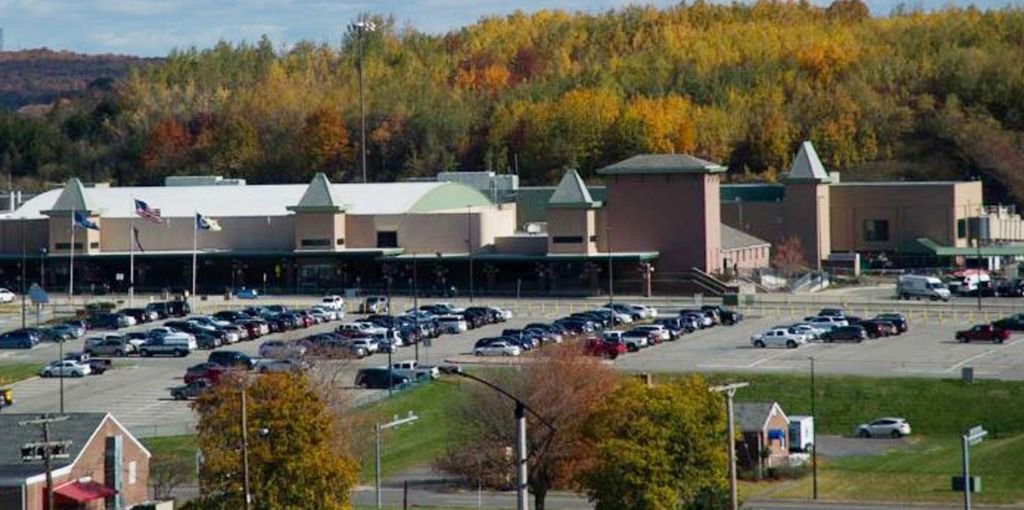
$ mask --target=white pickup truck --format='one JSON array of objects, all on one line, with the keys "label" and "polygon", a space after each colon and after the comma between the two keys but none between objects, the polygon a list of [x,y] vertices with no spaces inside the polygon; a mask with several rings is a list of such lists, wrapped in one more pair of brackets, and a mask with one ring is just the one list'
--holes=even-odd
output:
[{"label": "white pickup truck", "polygon": [[409,377],[410,380],[415,380],[422,374],[434,379],[440,378],[440,371],[438,367],[434,366],[419,365],[417,361],[413,360],[406,360],[404,361],[393,362],[391,366],[393,373],[403,376]]}]

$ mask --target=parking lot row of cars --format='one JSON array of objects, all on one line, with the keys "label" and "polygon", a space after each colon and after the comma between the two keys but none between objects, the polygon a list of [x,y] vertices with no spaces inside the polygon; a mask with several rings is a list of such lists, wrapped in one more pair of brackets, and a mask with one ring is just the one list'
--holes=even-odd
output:
[{"label": "parking lot row of cars", "polygon": [[870,319],[863,319],[859,317],[846,315],[841,308],[824,308],[817,315],[804,318],[802,322],[774,327],[761,333],[753,335],[750,340],[752,346],[759,348],[773,347],[794,348],[814,341],[829,342],[861,342],[865,340],[899,335],[909,331],[909,325],[905,317],[898,313],[884,313]]}]

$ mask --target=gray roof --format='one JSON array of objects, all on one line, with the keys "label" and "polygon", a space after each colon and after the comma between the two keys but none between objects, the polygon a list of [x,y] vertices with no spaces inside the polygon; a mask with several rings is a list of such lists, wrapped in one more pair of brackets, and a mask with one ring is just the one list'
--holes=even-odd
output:
[{"label": "gray roof", "polygon": [[818,182],[825,183],[830,182],[829,176],[818,156],[811,142],[805,140],[801,145],[799,151],[792,163],[788,174],[785,179],[786,181],[797,182]]},{"label": "gray roof", "polygon": [[566,171],[548,202],[548,207],[599,207],[601,202],[595,202],[592,198],[587,187],[576,170],[571,169]]},{"label": "gray roof", "polygon": [[640,174],[688,174],[719,173],[727,171],[725,167],[693,156],[680,154],[645,154],[635,156],[598,170],[598,174],[607,175]]},{"label": "gray roof", "polygon": [[744,432],[749,431],[761,431],[764,427],[773,408],[776,404],[773,402],[759,402],[755,403],[734,403],[734,411],[735,423],[739,430]]},{"label": "gray roof", "polygon": [[[21,483],[28,477],[46,473],[41,462],[24,462],[21,458],[21,448],[24,444],[42,441],[42,429],[38,426],[32,425],[20,426],[19,422],[39,418],[40,414],[28,414],[2,413],[0,417],[0,437],[4,438],[3,444],[0,448],[0,485],[9,485],[13,483]],[[55,422],[50,425],[50,437],[52,441],[61,440],[71,440],[68,459],[55,459],[52,466],[55,470],[70,464],[77,458],[83,448],[105,419],[107,413],[66,413],[69,419],[59,422]]]},{"label": "gray roof", "polygon": [[69,213],[73,211],[78,211],[87,212],[96,210],[93,201],[90,200],[81,181],[77,178],[72,178],[61,191],[49,211],[63,213]]},{"label": "gray roof", "polygon": [[344,211],[345,206],[337,196],[330,182],[325,174],[321,172],[316,174],[309,184],[297,205],[286,207],[290,210],[295,211],[320,212],[339,212]]},{"label": "gray roof", "polygon": [[771,246],[769,242],[727,225],[721,222],[721,248],[724,250],[730,250],[760,246]]}]

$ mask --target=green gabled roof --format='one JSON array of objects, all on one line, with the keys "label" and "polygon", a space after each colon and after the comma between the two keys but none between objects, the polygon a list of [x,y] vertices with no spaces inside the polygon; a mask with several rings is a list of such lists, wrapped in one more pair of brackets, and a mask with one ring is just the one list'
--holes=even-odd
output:
[{"label": "green gabled roof", "polygon": [[812,182],[827,183],[831,181],[812,144],[808,141],[804,141],[801,145],[800,149],[793,161],[791,165],[790,170],[784,180],[787,182]]},{"label": "green gabled roof", "polygon": [[45,214],[60,213],[70,213],[73,211],[79,211],[87,213],[95,211],[96,209],[92,201],[87,196],[84,185],[78,178],[71,178],[61,192],[51,209],[43,212]]},{"label": "green gabled roof", "polygon": [[[526,223],[546,221],[546,217],[549,201],[555,190],[553,186],[543,186],[541,187],[520,187],[515,193],[517,223],[520,227]],[[587,189],[594,200],[603,204],[607,203],[607,189],[603,186],[592,186]]]},{"label": "green gabled roof", "polygon": [[680,154],[646,154],[635,156],[598,170],[601,175],[655,174],[691,174],[722,173],[726,171],[726,167],[693,156]]},{"label": "green gabled roof", "polygon": [[316,174],[310,182],[297,205],[287,207],[288,210],[299,212],[344,212],[345,206],[335,194],[332,185],[326,175],[322,172]]},{"label": "green gabled roof", "polygon": [[776,184],[724,184],[720,186],[720,201],[724,203],[731,202],[777,202],[783,200],[785,193],[785,186]]},{"label": "green gabled roof", "polygon": [[576,170],[571,169],[566,171],[563,177],[548,201],[548,207],[559,208],[596,208],[601,206],[601,202],[594,202],[588,189]]},{"label": "green gabled roof", "polygon": [[[942,245],[929,238],[923,237],[903,244],[902,248],[905,252],[914,253],[925,253],[941,257],[964,256],[971,257],[979,255],[979,248],[972,246],[959,247]],[[985,257],[1008,256],[1024,256],[1024,245],[983,245],[980,249],[980,256]]]}]

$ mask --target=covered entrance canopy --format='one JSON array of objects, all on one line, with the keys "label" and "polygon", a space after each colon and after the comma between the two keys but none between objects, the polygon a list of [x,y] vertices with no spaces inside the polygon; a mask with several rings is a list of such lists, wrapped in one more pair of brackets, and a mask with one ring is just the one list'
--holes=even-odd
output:
[{"label": "covered entrance canopy", "polygon": [[103,499],[115,495],[116,491],[104,485],[91,481],[74,481],[56,488],[54,491],[55,500],[58,505],[76,507],[98,499]]}]

